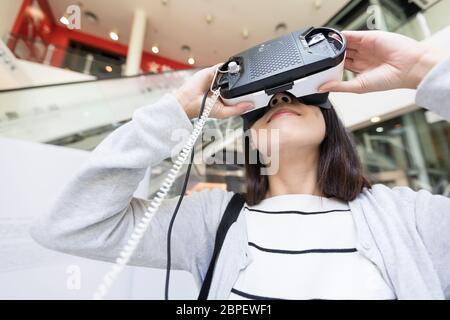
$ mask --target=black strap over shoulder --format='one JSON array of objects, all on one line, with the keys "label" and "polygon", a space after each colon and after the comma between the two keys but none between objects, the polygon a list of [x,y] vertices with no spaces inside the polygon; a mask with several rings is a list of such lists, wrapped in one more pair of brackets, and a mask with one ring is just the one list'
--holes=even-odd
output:
[{"label": "black strap over shoulder", "polygon": [[221,250],[224,240],[228,231],[232,224],[236,221],[243,206],[245,202],[245,199],[243,195],[239,193],[235,193],[228,204],[222,218],[217,230],[213,254],[204,280],[197,300],[206,300],[208,296],[215,267],[217,259]]}]

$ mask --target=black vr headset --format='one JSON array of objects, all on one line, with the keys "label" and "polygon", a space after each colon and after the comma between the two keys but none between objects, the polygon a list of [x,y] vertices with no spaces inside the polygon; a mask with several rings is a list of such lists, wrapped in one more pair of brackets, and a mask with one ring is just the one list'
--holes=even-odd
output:
[{"label": "black vr headset", "polygon": [[[318,106],[325,109],[329,109],[332,108],[332,105],[328,98],[329,93],[319,93],[301,97],[296,97],[292,95],[298,101],[303,104],[312,105]],[[241,115],[243,120],[243,124],[244,132],[251,128],[251,126],[269,110],[272,106],[265,106],[251,111]]]},{"label": "black vr headset", "polygon": [[318,106],[322,108],[332,108],[331,104],[328,98],[329,93],[318,93],[319,87],[326,82],[333,80],[341,80],[344,68],[346,44],[346,39],[341,33],[333,29],[324,27],[320,28],[309,27],[263,43],[235,55],[219,68],[212,85],[212,89],[221,88],[220,93],[222,99],[226,105],[231,105],[246,101],[252,101],[256,108],[242,115],[244,122],[244,130],[250,129],[251,125],[268,111],[271,98],[279,92],[287,92],[303,103]]}]

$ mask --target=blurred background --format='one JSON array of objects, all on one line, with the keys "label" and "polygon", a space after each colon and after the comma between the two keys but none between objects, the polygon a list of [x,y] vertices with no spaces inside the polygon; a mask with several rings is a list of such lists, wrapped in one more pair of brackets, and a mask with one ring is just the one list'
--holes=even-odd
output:
[{"label": "blurred background", "polygon": [[[128,121],[136,108],[155,102],[163,95],[177,88],[193,73],[201,68],[225,61],[231,56],[259,43],[310,25],[335,27],[340,30],[385,30],[395,32],[445,48],[450,48],[450,0],[248,0],[244,1],[190,0],[107,0],[1,0],[0,5],[0,299],[89,299],[109,264],[69,256],[41,248],[30,239],[27,231],[31,221],[49,208],[63,185],[97,145],[111,132]],[[348,129],[352,132],[366,173],[374,183],[404,186],[450,196],[450,124],[431,112],[418,107],[414,102],[415,92],[411,90],[395,90],[387,92],[364,94],[332,94],[331,99]],[[197,144],[196,151],[205,161],[196,161],[191,174],[189,193],[210,187],[237,191],[245,191],[243,166],[217,163],[207,160],[242,156],[241,139],[242,123],[240,117],[223,120],[209,119],[206,127],[217,132],[216,139]],[[115,286],[110,299],[159,299],[163,297],[164,271],[129,267]],[[149,199],[157,189],[172,161],[168,159],[147,173],[135,195]],[[195,298],[195,287],[189,273],[175,272],[171,298]],[[182,173],[171,195],[178,195],[184,177]],[[353,78],[352,72],[345,72],[345,78]],[[230,129],[239,134],[228,135]]]}]

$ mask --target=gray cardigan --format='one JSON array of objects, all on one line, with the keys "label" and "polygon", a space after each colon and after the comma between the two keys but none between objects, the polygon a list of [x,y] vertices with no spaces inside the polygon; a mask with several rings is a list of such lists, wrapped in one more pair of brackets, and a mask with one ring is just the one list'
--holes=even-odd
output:
[{"label": "gray cardigan", "polygon": [[[37,242],[48,248],[79,256],[112,262],[117,256],[145,211],[149,201],[132,197],[148,166],[155,166],[170,155],[177,142],[168,138],[175,129],[183,128],[192,131],[191,122],[173,95],[167,94],[156,103],[135,110],[131,121],[111,133],[92,153],[89,159],[63,189],[52,209],[33,224],[30,234]],[[358,236],[356,249],[380,268],[383,277],[399,299],[437,299],[450,298],[450,199],[424,191],[416,192],[406,187],[389,188],[382,185],[376,185],[371,189],[365,189],[350,205]],[[194,193],[186,197],[182,203],[173,231],[173,268],[190,271],[199,286],[204,278],[212,253],[216,229],[232,193],[218,189]],[[247,247],[247,233],[245,221],[242,214],[229,231],[218,260],[209,295],[209,299],[226,299],[239,273],[252,259]],[[171,198],[161,205],[130,264],[155,268],[166,268],[166,239],[169,220],[178,198]],[[435,68],[420,85],[415,99],[419,103],[450,120],[450,58]]]}]

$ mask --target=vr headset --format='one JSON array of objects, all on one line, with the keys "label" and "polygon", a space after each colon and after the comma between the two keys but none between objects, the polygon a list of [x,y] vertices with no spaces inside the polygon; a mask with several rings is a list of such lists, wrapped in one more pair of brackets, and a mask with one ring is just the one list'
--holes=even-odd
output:
[{"label": "vr headset", "polygon": [[331,104],[328,99],[328,93],[318,93],[318,88],[326,82],[333,80],[341,80],[344,68],[346,44],[346,39],[341,33],[333,29],[324,27],[319,28],[309,27],[260,44],[229,58],[227,62],[219,68],[211,88],[214,89],[221,88],[220,94],[224,103],[230,105],[245,101],[252,101],[256,108],[242,115],[245,131],[269,109],[268,105],[272,97],[279,92],[287,92],[296,97],[301,102],[326,108],[331,108]]}]

